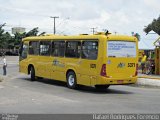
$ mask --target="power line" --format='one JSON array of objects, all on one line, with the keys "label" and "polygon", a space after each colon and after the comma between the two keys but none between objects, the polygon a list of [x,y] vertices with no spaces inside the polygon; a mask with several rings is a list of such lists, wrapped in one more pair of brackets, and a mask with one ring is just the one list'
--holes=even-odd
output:
[{"label": "power line", "polygon": [[69,16],[68,18],[62,19],[62,21],[57,25],[57,29],[58,28],[67,22],[68,19],[69,21]]}]

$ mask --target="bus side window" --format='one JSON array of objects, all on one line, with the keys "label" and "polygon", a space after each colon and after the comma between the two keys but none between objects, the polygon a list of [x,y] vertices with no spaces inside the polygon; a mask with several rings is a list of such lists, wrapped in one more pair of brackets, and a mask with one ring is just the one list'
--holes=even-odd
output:
[{"label": "bus side window", "polygon": [[65,56],[68,57],[75,58],[79,58],[80,57],[81,43],[80,41],[70,41],[66,42],[66,49]]},{"label": "bus side window", "polygon": [[98,42],[96,41],[83,41],[82,44],[82,58],[86,59],[90,59],[93,60],[97,59],[98,53]]},{"label": "bus side window", "polygon": [[51,50],[51,42],[49,41],[41,41],[40,44],[40,55],[45,56],[49,56],[50,54],[50,50],[51,52],[50,48]]},{"label": "bus side window", "polygon": [[53,42],[52,43],[52,55],[54,56],[58,56],[56,57],[60,56],[58,57],[64,57],[65,47],[65,41],[55,41]]},{"label": "bus side window", "polygon": [[39,41],[31,41],[29,44],[29,54],[32,55],[39,55]]}]

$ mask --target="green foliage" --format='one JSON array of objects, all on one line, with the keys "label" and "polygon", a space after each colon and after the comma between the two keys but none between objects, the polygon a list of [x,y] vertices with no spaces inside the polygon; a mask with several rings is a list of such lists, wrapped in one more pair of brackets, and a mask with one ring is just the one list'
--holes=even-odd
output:
[{"label": "green foliage", "polygon": [[43,32],[38,35],[38,36],[42,36],[46,34],[46,32]]},{"label": "green foliage", "polygon": [[144,28],[144,32],[148,33],[147,34],[151,31],[153,30],[153,31],[159,35],[160,35],[160,15],[157,19],[153,19],[152,23],[151,23],[146,27]]},{"label": "green foliage", "polygon": [[7,32],[4,32],[3,26],[4,28],[5,24],[1,24],[3,25],[0,25],[0,49],[7,49],[9,46],[9,44],[8,44],[11,40],[12,39],[11,35]]},{"label": "green foliage", "polygon": [[[1,26],[0,24],[0,50],[13,49],[14,49],[15,46],[20,46],[20,44],[23,38],[31,36],[37,36],[39,31],[38,32],[38,27],[34,28],[28,32],[26,33],[27,32],[21,33],[17,33],[13,36],[12,36],[7,32],[5,32],[3,28],[5,25],[6,24],[2,24]],[[39,35],[41,35],[45,34],[45,32],[43,32]]]},{"label": "green foliage", "polygon": [[140,35],[137,33],[134,34],[134,35],[138,40],[139,42],[140,40]]},{"label": "green foliage", "polygon": [[26,32],[26,37],[33,36],[37,36],[37,35],[39,31],[38,32],[38,27],[37,27],[35,28],[34,28],[27,33]]},{"label": "green foliage", "polygon": [[23,33],[18,33],[14,34],[14,38],[13,36],[14,41],[14,45],[16,45],[16,46],[20,44],[22,39],[26,37],[26,33],[25,32]]}]

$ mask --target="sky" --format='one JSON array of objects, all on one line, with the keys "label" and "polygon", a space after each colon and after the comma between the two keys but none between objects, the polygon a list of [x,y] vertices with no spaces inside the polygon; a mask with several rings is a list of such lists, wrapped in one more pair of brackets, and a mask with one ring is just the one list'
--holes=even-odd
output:
[{"label": "sky", "polygon": [[56,33],[59,34],[71,35],[84,33],[91,34],[92,32],[91,28],[96,28],[95,31],[102,31],[106,29],[113,33],[129,35],[133,32],[140,34],[142,39],[145,37],[145,33],[143,31],[144,27],[151,23],[154,18],[158,18],[160,15],[160,0],[37,0],[0,0],[0,24],[6,23],[5,30],[10,31],[12,27],[25,27],[27,31],[35,27],[39,27],[40,32],[53,33],[53,18],[49,18],[52,16],[56,16],[60,17],[56,19]]}]

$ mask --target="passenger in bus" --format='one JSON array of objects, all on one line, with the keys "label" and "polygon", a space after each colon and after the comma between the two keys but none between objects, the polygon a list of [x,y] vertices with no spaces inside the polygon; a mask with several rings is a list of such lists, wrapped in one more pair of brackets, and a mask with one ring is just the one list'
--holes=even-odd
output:
[{"label": "passenger in bus", "polygon": [[83,50],[82,54],[82,58],[88,58],[89,56],[88,52],[86,51],[88,50]]},{"label": "passenger in bus", "polygon": [[89,54],[89,57],[87,58],[92,59],[94,60],[97,59],[97,50],[91,50]]}]

